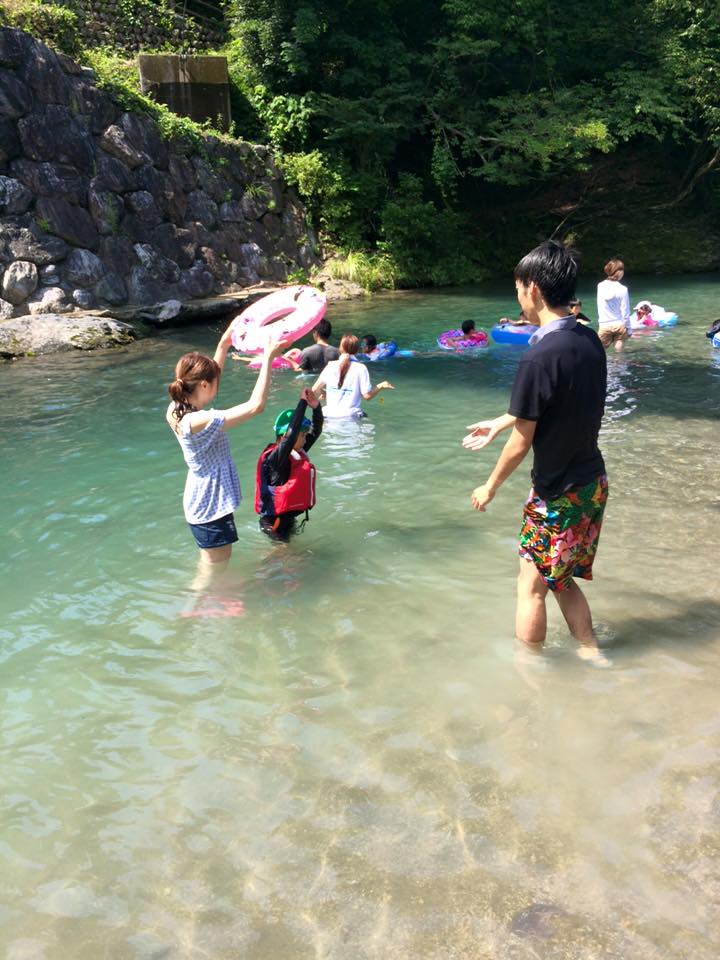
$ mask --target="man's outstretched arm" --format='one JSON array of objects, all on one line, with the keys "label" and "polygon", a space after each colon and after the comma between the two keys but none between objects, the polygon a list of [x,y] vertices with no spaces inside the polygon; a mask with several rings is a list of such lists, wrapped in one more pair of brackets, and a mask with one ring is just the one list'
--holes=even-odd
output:
[{"label": "man's outstretched arm", "polygon": [[517,418],[513,418],[514,422],[511,434],[504,447],[490,476],[486,482],[474,490],[471,496],[472,505],[477,510],[483,512],[502,484],[514,471],[525,457],[532,444],[536,427],[536,421],[524,420]]}]

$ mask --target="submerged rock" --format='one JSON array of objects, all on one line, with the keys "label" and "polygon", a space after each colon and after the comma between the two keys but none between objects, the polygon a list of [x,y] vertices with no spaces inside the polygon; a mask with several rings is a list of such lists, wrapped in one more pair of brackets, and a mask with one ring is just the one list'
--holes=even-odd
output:
[{"label": "submerged rock", "polygon": [[128,344],[137,338],[137,333],[131,325],[113,319],[80,314],[62,315],[52,313],[21,317],[0,323],[0,356],[7,358],[38,355],[75,350],[88,350],[113,347]]}]

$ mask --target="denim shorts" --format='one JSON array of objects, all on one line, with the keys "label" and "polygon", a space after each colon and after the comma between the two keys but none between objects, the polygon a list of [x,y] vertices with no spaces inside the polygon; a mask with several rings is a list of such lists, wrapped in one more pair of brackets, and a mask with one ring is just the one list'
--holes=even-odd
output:
[{"label": "denim shorts", "polygon": [[231,513],[220,518],[200,524],[188,524],[197,544],[200,549],[212,549],[228,545],[238,541],[238,537],[233,514]]}]

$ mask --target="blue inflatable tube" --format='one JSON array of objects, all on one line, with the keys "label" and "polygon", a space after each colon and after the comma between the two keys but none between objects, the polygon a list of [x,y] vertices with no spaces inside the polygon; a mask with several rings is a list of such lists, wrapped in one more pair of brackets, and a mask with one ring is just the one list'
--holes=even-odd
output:
[{"label": "blue inflatable tube", "polygon": [[678,321],[678,314],[671,312],[664,316],[660,316],[658,320],[658,327],[671,327],[677,325]]},{"label": "blue inflatable tube", "polygon": [[384,342],[380,342],[370,353],[362,355],[364,359],[372,362],[387,359],[394,356],[409,356],[413,355],[413,351],[399,350],[395,341],[391,340]]},{"label": "blue inflatable tube", "polygon": [[720,348],[720,331],[713,336],[711,343],[712,341],[712,346],[716,348]]},{"label": "blue inflatable tube", "polygon": [[490,334],[493,340],[499,344],[514,344],[523,346],[527,345],[531,337],[539,328],[533,325],[497,324],[491,328]]}]

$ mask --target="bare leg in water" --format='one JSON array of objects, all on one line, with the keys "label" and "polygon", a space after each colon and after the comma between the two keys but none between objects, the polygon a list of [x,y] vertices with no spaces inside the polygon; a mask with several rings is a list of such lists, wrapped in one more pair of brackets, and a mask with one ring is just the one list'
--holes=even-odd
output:
[{"label": "bare leg in water", "polygon": [[[546,602],[548,586],[532,561],[520,558],[516,618],[516,636],[527,648],[539,653],[545,640],[547,625]],[[599,650],[593,628],[590,608],[582,591],[575,581],[571,580],[567,588],[553,593],[570,631],[578,644],[578,656],[582,659],[604,666],[609,665],[609,661]]]},{"label": "bare leg in water", "polygon": [[216,593],[210,591],[211,586],[222,580],[222,575],[227,569],[233,546],[229,544],[218,548],[201,549],[195,576],[190,586],[191,593],[187,607],[182,613],[182,617],[227,616],[237,616],[244,612],[243,601],[236,595],[237,585],[233,590],[233,597],[224,597],[222,588]]}]

